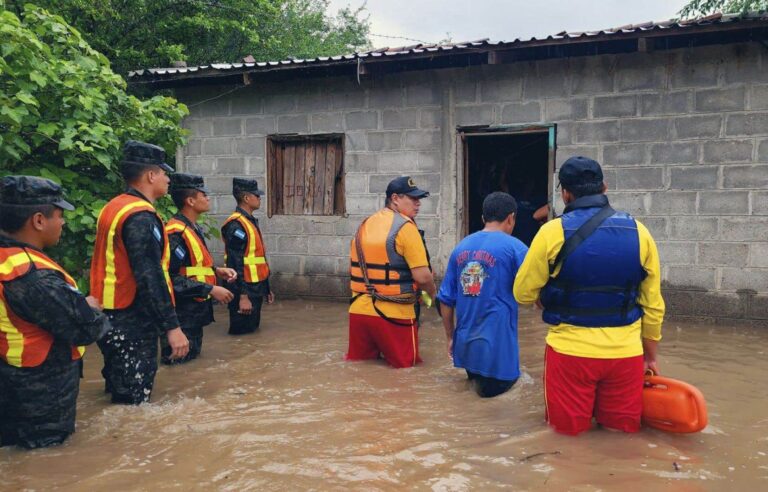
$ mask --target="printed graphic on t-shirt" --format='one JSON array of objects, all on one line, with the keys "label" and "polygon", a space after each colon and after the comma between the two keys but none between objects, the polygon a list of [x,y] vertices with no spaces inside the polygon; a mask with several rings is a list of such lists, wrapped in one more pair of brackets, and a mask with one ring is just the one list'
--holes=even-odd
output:
[{"label": "printed graphic on t-shirt", "polygon": [[479,296],[481,292],[484,281],[488,275],[480,262],[472,261],[466,264],[461,273],[460,280],[462,286],[463,294],[467,296]]}]

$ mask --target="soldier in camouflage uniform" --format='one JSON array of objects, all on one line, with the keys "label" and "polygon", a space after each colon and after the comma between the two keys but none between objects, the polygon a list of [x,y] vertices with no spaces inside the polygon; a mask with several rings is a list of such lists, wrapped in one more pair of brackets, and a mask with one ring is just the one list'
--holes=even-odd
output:
[{"label": "soldier in camouflage uniform", "polygon": [[171,349],[167,342],[161,338],[161,361],[165,364],[182,363],[196,358],[201,353],[203,334],[203,327],[213,322],[213,299],[226,305],[235,297],[229,290],[216,284],[216,278],[232,283],[238,277],[234,269],[215,266],[201,229],[196,223],[201,214],[210,211],[210,201],[203,177],[198,175],[176,173],[171,176],[170,194],[179,212],[166,225],[171,250],[170,273],[176,299],[176,312],[182,329],[190,343],[190,350],[186,357],[174,360],[170,359]]},{"label": "soldier in camouflage uniform", "polygon": [[0,446],[16,445],[28,448],[38,448],[62,443],[75,429],[75,414],[84,345],[91,344],[106,333],[110,327],[107,317],[101,312],[97,301],[80,293],[71,277],[41,251],[58,243],[64,222],[62,209],[73,210],[72,205],[65,201],[60,186],[46,179],[26,176],[7,176],[0,180],[0,301]]},{"label": "soldier in camouflage uniform", "polygon": [[130,141],[125,144],[121,172],[129,190],[110,201],[100,213],[91,268],[91,293],[101,302],[113,325],[113,332],[98,343],[104,357],[105,391],[112,393],[112,403],[137,405],[149,401],[157,369],[158,336],[166,336],[171,350],[170,358],[177,359],[188,355],[189,343],[181,329],[174,308],[174,297],[169,273],[170,249],[163,223],[151,204],[167,193],[170,179],[167,174],[174,170],[165,163],[165,153],[161,147],[141,142]]}]

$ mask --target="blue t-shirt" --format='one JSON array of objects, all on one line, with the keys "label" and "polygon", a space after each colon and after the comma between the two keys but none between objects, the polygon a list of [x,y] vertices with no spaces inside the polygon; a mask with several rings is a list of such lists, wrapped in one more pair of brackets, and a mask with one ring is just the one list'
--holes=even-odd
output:
[{"label": "blue t-shirt", "polygon": [[528,248],[518,239],[501,232],[486,232],[481,231],[472,234],[463,239],[452,252],[438,296],[441,303],[456,308],[456,327],[453,338],[453,354],[454,366],[488,377],[504,380],[516,380],[520,375],[517,329],[518,307],[512,292],[516,274],[526,255]]}]

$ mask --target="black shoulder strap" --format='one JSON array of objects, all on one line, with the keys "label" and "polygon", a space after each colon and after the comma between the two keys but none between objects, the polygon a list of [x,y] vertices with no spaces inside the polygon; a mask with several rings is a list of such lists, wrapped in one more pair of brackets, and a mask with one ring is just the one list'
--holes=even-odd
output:
[{"label": "black shoulder strap", "polygon": [[609,205],[605,205],[597,213],[578,228],[574,234],[565,241],[554,262],[550,267],[550,275],[556,271],[558,265],[562,265],[567,258],[574,251],[609,217],[615,214],[615,210]]}]

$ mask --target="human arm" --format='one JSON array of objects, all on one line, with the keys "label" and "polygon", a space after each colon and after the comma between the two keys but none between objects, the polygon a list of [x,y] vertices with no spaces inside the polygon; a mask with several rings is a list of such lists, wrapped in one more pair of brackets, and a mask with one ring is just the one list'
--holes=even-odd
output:
[{"label": "human arm", "polygon": [[244,277],[244,258],[247,245],[247,236],[245,230],[235,221],[231,221],[222,228],[222,237],[225,244],[225,248],[227,260],[227,267],[235,272],[235,277],[233,283],[234,289],[241,295],[246,294],[246,287]]},{"label": "human arm", "polygon": [[646,275],[640,284],[636,303],[642,308],[641,329],[646,366],[657,372],[656,361],[658,341],[662,338],[661,332],[665,308],[665,304],[661,292],[661,274],[660,261],[656,244],[647,228],[641,223],[636,221],[638,230],[638,236],[640,243],[640,252],[641,262]]},{"label": "human arm", "polygon": [[549,214],[549,208],[550,210],[549,204],[545,204],[534,211],[533,215],[533,219],[541,223],[546,222],[548,218]]},{"label": "human arm", "polygon": [[410,222],[402,227],[396,238],[396,249],[405,259],[408,265],[415,283],[433,299],[436,297],[436,287],[434,281],[434,277],[430,269],[425,244],[417,228],[414,223]]},{"label": "human arm", "polygon": [[171,254],[169,271],[171,278],[175,294],[177,298],[204,298],[211,294],[213,286],[186,276],[181,273],[181,268],[190,264],[190,255],[181,232],[177,232],[169,235],[169,241]]},{"label": "human arm", "polygon": [[421,290],[425,290],[432,300],[436,297],[436,288],[433,275],[428,266],[411,268],[411,273],[415,281]]},{"label": "human arm", "polygon": [[112,328],[107,317],[98,309],[92,307],[91,303],[96,304],[95,299],[90,301],[81,293],[66,282],[61,274],[53,270],[37,269],[19,279],[6,283],[4,289],[6,299],[13,312],[23,319],[38,326],[52,335],[56,339],[71,345],[89,345],[100,338]]},{"label": "human arm", "polygon": [[554,261],[564,242],[564,237],[561,224],[561,219],[555,219],[543,225],[533,240],[529,249],[516,275],[513,290],[514,296],[519,304],[531,304],[538,301],[541,289],[546,285],[550,277],[550,264]]},{"label": "human arm", "polygon": [[456,299],[458,291],[457,278],[456,249],[449,259],[444,277],[438,294],[440,314],[446,337],[448,355],[452,358],[453,343],[453,339],[455,328],[455,319],[454,319]]}]

